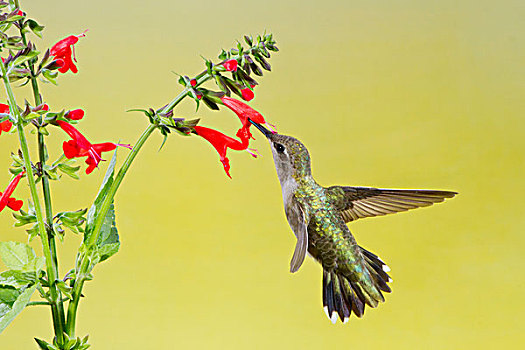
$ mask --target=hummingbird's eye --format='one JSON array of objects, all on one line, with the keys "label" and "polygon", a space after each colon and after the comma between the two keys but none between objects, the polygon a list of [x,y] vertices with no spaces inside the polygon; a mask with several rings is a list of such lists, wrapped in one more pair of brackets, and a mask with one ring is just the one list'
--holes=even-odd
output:
[{"label": "hummingbird's eye", "polygon": [[285,147],[281,144],[278,143],[274,143],[274,146],[277,152],[279,153],[283,153],[285,151]]}]

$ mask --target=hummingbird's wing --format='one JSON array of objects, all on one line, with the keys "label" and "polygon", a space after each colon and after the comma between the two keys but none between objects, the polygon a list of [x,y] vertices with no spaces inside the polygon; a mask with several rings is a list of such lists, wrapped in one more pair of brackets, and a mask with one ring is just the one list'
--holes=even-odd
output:
[{"label": "hummingbird's wing", "polygon": [[340,211],[345,222],[348,222],[367,217],[379,216],[427,206],[443,201],[447,198],[452,198],[457,194],[456,192],[433,190],[411,190],[381,189],[366,187],[334,186],[327,188],[327,193],[334,206]]},{"label": "hummingbird's wing", "polygon": [[290,272],[294,273],[299,269],[303,262],[304,262],[308,246],[308,236],[307,229],[308,223],[304,211],[299,203],[294,197],[286,208],[286,216],[290,226],[295,234],[297,241],[293,255],[290,264]]}]

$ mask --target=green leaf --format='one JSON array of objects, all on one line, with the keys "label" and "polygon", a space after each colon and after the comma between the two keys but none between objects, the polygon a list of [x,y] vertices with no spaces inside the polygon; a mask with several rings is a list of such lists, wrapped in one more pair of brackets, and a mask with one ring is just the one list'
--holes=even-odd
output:
[{"label": "green leaf", "polygon": [[226,60],[229,56],[227,52],[223,49],[222,50],[218,57],[221,60]]},{"label": "green leaf", "polygon": [[[31,287],[24,289],[16,290],[19,294],[13,304],[5,303],[2,299],[0,302],[0,333],[7,327],[26,306],[37,287],[36,284]],[[2,288],[1,290],[6,288]]]},{"label": "green leaf", "polygon": [[55,85],[57,85],[56,79],[58,75],[58,72],[54,71],[51,71],[46,69],[42,69],[42,74],[45,79]]},{"label": "green leaf", "polygon": [[36,276],[35,272],[24,272],[16,270],[10,270],[0,273],[0,286],[11,286],[17,288],[22,287],[20,286],[30,285],[34,284],[36,280]]},{"label": "green leaf", "polygon": [[17,227],[23,226],[37,221],[36,215],[32,213],[26,213],[25,211],[21,210],[20,209],[20,214],[14,213],[13,214],[14,218],[18,220],[18,222],[16,222],[14,226]]},{"label": "green leaf", "polygon": [[116,227],[114,204],[112,203],[103,222],[97,242],[97,249],[99,257],[99,263],[107,259],[118,252],[120,245],[118,231]]},{"label": "green leaf", "polygon": [[69,164],[73,164],[70,159],[68,161],[58,164],[58,169],[63,173],[75,179],[80,179],[79,175],[77,174],[78,170],[79,172],[80,166],[73,166]]},{"label": "green leaf", "polygon": [[40,348],[40,349],[44,350],[48,350],[57,349],[54,346],[50,344],[43,340],[36,338],[34,338]]},{"label": "green leaf", "polygon": [[17,66],[37,56],[40,52],[36,51],[30,51],[30,52],[24,55],[22,55],[16,58],[13,63],[14,66]]},{"label": "green leaf", "polygon": [[14,303],[19,296],[20,295],[20,291],[16,288],[12,286],[0,286],[0,317],[1,317],[6,313],[10,310],[9,309]]},{"label": "green leaf", "polygon": [[164,136],[163,141],[160,147],[159,148],[158,152],[160,152],[165,144],[167,140],[168,136],[167,134],[165,135]]},{"label": "green leaf", "polygon": [[72,294],[72,287],[65,285],[67,284],[63,281],[58,281],[56,284],[56,285],[61,292],[68,298],[71,300],[73,299]]},{"label": "green leaf", "polygon": [[90,208],[87,215],[86,230],[86,235],[84,239],[85,240],[91,232],[97,212],[98,212],[103,201],[110,187],[113,182],[114,171],[116,163],[117,155],[117,151],[116,149],[109,164],[104,178],[96,198],[95,199],[93,204]]},{"label": "green leaf", "polygon": [[24,17],[19,15],[13,14],[11,15],[10,15],[6,18],[3,20],[6,22],[14,22],[18,20],[23,19]]},{"label": "green leaf", "polygon": [[[118,233],[116,226],[114,204],[112,203],[105,217],[100,230],[99,236],[96,243],[96,248],[93,253],[92,262],[93,265],[103,261],[107,259],[118,252],[120,245]],[[86,228],[84,238],[84,243],[92,233],[94,223],[101,206],[113,182],[114,171],[116,163],[116,150],[107,169],[107,170],[98,194],[87,215]]]},{"label": "green leaf", "polygon": [[24,272],[30,272],[40,270],[43,266],[45,261],[43,257],[37,257],[33,249],[27,244],[19,242],[0,242],[0,256],[7,267],[13,270],[18,270]]},{"label": "green leaf", "polygon": [[44,26],[39,25],[35,20],[29,19],[26,22],[26,23],[34,34],[41,38],[42,38],[42,36],[41,32],[43,31],[44,27]]}]

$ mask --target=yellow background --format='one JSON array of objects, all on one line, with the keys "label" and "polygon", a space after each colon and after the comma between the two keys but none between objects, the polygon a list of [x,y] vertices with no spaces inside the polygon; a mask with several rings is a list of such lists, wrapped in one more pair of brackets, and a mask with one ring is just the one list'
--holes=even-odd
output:
[{"label": "yellow background", "polygon": [[[42,88],[45,100],[53,110],[84,107],[87,115],[79,128],[94,142],[109,141],[135,142],[147,122],[139,113],[124,113],[129,108],[158,107],[171,100],[181,89],[171,71],[190,75],[203,70],[201,55],[214,59],[221,48],[228,48],[246,33],[273,32],[281,51],[272,57],[273,72],[261,79],[253,105],[282,132],[302,139],[312,153],[314,177],[321,183],[403,188],[451,189],[461,194],[444,204],[392,216],[363,220],[349,226],[360,244],[381,256],[392,267],[393,291],[378,309],[367,309],[363,319],[352,318],[347,325],[332,325],[323,313],[321,301],[321,268],[310,259],[294,276],[287,272],[295,241],[283,213],[281,195],[269,149],[261,135],[253,144],[263,156],[255,161],[248,154],[230,152],[233,180],[226,178],[213,147],[198,138],[171,137],[160,153],[161,136],[151,137],[124,182],[115,202],[122,245],[118,254],[95,269],[95,280],[87,283],[79,310],[77,335],[89,334],[94,349],[343,349],[488,349],[518,346],[524,341],[523,248],[525,243],[523,205],[525,160],[524,87],[524,9],[522,1],[149,1],[22,1],[22,8],[46,26],[45,39],[36,43],[41,49],[70,34],[90,30],[76,47],[80,74],[60,76],[58,89],[48,84]],[[27,308],[0,336],[1,349],[36,349],[33,337],[51,339],[50,311],[44,307]],[[73,210],[89,206],[108,165],[79,182],[68,179],[52,185],[55,210]],[[176,115],[202,118],[202,124],[234,133],[240,123],[229,110],[196,112],[192,101],[184,101]],[[0,188],[8,184],[8,153],[16,149],[16,136],[1,134]],[[71,267],[80,238],[70,233],[59,247],[62,275]],[[13,229],[10,211],[0,213],[1,240],[27,240],[23,229]],[[49,151],[55,158],[66,135],[54,129]],[[19,103],[29,96],[28,88],[17,89]],[[25,183],[16,191],[18,197],[29,198]]]}]

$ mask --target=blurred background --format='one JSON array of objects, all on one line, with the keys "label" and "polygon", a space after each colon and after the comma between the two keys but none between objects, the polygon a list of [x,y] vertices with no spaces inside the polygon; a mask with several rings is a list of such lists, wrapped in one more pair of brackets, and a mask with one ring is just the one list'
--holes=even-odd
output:
[{"label": "blurred background", "polygon": [[[349,226],[359,243],[385,260],[392,269],[393,291],[377,309],[367,309],[363,319],[352,318],[347,325],[332,325],[321,308],[321,267],[309,258],[297,274],[287,272],[296,240],[284,217],[281,194],[268,145],[261,135],[253,144],[263,156],[256,160],[244,153],[229,152],[233,181],[226,177],[214,148],[200,138],[171,136],[160,153],[161,135],[152,136],[127,176],[116,199],[117,219],[122,245],[118,254],[95,269],[95,280],[87,283],[79,310],[77,335],[89,334],[94,349],[296,349],[343,348],[438,349],[507,348],[525,341],[522,292],[525,286],[523,248],[525,243],[523,205],[525,158],[524,90],[525,86],[523,1],[261,1],[46,1],[21,1],[21,8],[45,26],[44,40],[36,43],[42,50],[64,37],[90,29],[76,47],[79,73],[61,75],[58,87],[42,86],[44,98],[52,110],[84,108],[87,115],[79,128],[94,142],[108,141],[134,143],[148,123],[141,114],[124,112],[130,108],[161,107],[182,90],[173,71],[191,76],[203,70],[202,56],[215,59],[221,48],[229,49],[245,34],[274,33],[280,52],[271,56],[272,71],[261,80],[251,104],[282,132],[296,136],[306,144],[312,154],[314,175],[321,184],[456,190],[460,196],[434,207],[383,217],[361,220]],[[36,349],[33,337],[52,338],[51,314],[46,307],[27,308],[0,336],[1,349]],[[89,206],[103,177],[107,163],[88,177],[82,161],[82,180],[53,183],[54,210],[73,210]],[[238,118],[228,110],[213,112],[202,107],[196,114],[194,102],[187,100],[176,111],[177,116],[202,118],[201,124],[234,134],[239,126]],[[1,135],[0,188],[8,184],[9,153],[18,149],[16,135]],[[61,274],[72,268],[80,237],[69,233],[60,248]],[[1,240],[27,241],[24,229],[13,229],[10,210],[0,213]],[[65,134],[55,129],[48,145],[52,158],[59,156]],[[19,104],[31,96],[28,87],[17,89]],[[15,197],[28,198],[27,186],[20,186]],[[121,161],[128,150],[119,151]]]}]

